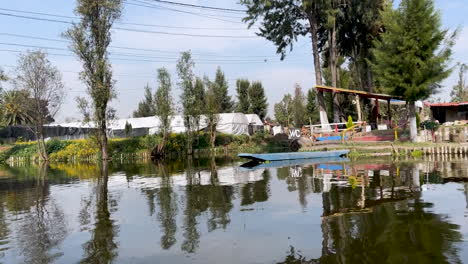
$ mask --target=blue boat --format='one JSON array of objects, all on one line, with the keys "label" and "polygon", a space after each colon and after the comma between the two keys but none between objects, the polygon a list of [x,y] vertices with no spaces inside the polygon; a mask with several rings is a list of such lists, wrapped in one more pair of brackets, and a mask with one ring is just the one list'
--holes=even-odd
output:
[{"label": "blue boat", "polygon": [[307,152],[298,152],[278,153],[258,154],[254,154],[244,153],[238,154],[239,157],[253,160],[261,162],[268,161],[294,160],[304,159],[327,158],[342,157],[347,155],[351,151],[347,150],[338,150],[334,151],[329,151]]},{"label": "blue boat", "polygon": [[309,159],[287,160],[272,161],[264,162],[250,161],[240,166],[242,170],[253,170],[269,168],[280,168],[284,167],[305,166],[314,165],[318,164],[318,168],[325,168],[329,169],[334,168],[342,170],[344,165],[340,163],[343,163],[351,161],[347,158],[339,157],[332,157],[328,158],[319,158]]}]

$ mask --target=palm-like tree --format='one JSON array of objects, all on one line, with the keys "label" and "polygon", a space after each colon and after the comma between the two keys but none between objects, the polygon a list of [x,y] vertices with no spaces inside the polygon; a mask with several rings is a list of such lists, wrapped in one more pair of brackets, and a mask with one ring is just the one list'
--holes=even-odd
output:
[{"label": "palm-like tree", "polygon": [[28,98],[27,94],[23,91],[19,90],[10,90],[4,92],[0,99],[1,111],[2,123],[7,126],[20,125],[30,124],[32,119],[32,118],[28,110],[25,106]]}]

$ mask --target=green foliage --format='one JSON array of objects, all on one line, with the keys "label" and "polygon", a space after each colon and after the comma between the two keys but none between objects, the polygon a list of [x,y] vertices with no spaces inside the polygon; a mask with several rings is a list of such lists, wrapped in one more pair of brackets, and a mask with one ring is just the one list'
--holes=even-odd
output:
[{"label": "green foliage", "polygon": [[308,123],[307,116],[306,104],[306,100],[302,91],[302,88],[298,85],[296,83],[293,101],[292,103],[293,119],[294,126],[299,128],[303,126],[304,124]]},{"label": "green foliage", "polygon": [[250,84],[249,80],[245,79],[239,79],[236,81],[237,101],[238,99],[237,107],[236,111],[242,113],[246,114],[249,113],[250,105],[249,94]]},{"label": "green foliage", "polygon": [[125,125],[124,129],[125,133],[126,138],[127,137],[130,137],[132,133],[132,125],[130,123],[126,122]]},{"label": "green foliage", "polygon": [[267,1],[261,0],[242,0],[239,2],[247,7],[247,16],[243,20],[248,23],[251,28],[257,21],[261,21],[261,26],[258,33],[261,36],[274,43],[277,48],[277,53],[281,54],[282,59],[286,56],[286,52],[293,47],[293,44],[298,37],[307,35],[311,32],[300,22],[308,20],[307,12],[303,12],[310,8],[306,6],[307,1],[279,0],[271,0]]},{"label": "green foliage", "polygon": [[186,128],[186,133],[188,142],[189,142],[187,151],[190,155],[192,152],[193,132],[196,128],[193,118],[197,113],[195,106],[199,103],[196,100],[194,85],[194,81],[195,77],[193,72],[193,68],[195,64],[190,51],[185,51],[187,52],[182,52],[181,56],[177,64],[177,71],[179,79],[178,85],[182,91],[181,98],[183,109],[184,120],[184,124]]},{"label": "green foliage", "polygon": [[4,126],[27,125],[32,124],[32,117],[30,112],[25,105],[27,105],[28,95],[25,91],[21,90],[10,90],[1,94],[0,101],[1,108],[0,110],[2,119],[1,122]]},{"label": "green foliage", "polygon": [[64,149],[69,145],[72,143],[69,141],[62,140],[56,139],[52,139],[46,142],[46,150],[48,154],[54,153],[60,151]]},{"label": "green foliage", "polygon": [[287,94],[283,97],[282,101],[274,105],[275,118],[277,122],[281,124],[283,126],[290,126],[292,118],[293,118],[293,100],[291,94]]},{"label": "green foliage", "polygon": [[147,84],[144,89],[145,91],[144,99],[140,102],[139,102],[137,110],[133,112],[133,117],[147,117],[154,116],[155,114],[155,98],[153,98],[151,87]]},{"label": "green foliage", "polygon": [[454,43],[454,35],[446,39],[447,31],[441,29],[440,14],[434,10],[434,4],[432,0],[402,0],[398,9],[393,11],[389,3],[384,16],[385,31],[381,36],[381,40],[375,42],[375,47],[373,51],[374,59],[372,65],[380,84],[387,93],[403,97],[411,103],[421,99],[425,99],[436,92],[440,82],[446,78],[450,72],[447,66],[452,53],[451,48]]},{"label": "green foliage", "polygon": [[416,126],[419,127],[420,127],[421,121],[419,113],[416,113]]},{"label": "green foliage", "polygon": [[255,114],[257,114],[260,118],[262,121],[266,117],[268,105],[263,86],[261,82],[253,82],[248,90],[249,106],[249,112]]},{"label": "green foliage", "polygon": [[228,113],[232,112],[234,104],[231,98],[228,94],[228,84],[224,73],[219,66],[216,71],[215,79],[213,83],[216,96],[219,100],[221,108],[220,112],[224,113]]},{"label": "green foliage", "polygon": [[158,71],[158,88],[155,95],[154,99],[155,107],[155,114],[159,119],[161,123],[160,130],[159,132],[163,135],[167,135],[170,131],[170,121],[171,123],[170,117],[173,113],[172,101],[171,92],[172,88],[171,79],[169,72],[164,68],[160,68]]},{"label": "green foliage", "polygon": [[439,123],[431,120],[425,120],[427,121],[423,121],[420,125],[421,128],[430,130],[434,131],[438,130],[438,129],[440,125]]},{"label": "green foliage", "polygon": [[346,124],[346,126],[348,129],[354,126],[353,120],[351,116],[348,116],[348,120]]},{"label": "green foliage", "polygon": [[422,152],[424,151],[419,150],[415,150],[411,152],[411,156],[415,158],[417,158],[422,157],[424,153]]},{"label": "green foliage", "polygon": [[452,102],[463,102],[468,101],[468,85],[466,84],[466,80],[465,75],[468,70],[468,66],[466,64],[460,63],[459,66],[459,71],[458,75],[459,79],[458,78],[458,83],[453,87],[450,95],[451,95]]},{"label": "green foliage", "polygon": [[[308,93],[307,94],[307,101],[306,108],[307,118],[310,118],[310,122],[313,124],[320,122],[320,116],[318,107],[316,99],[317,93],[315,89],[309,89]],[[305,120],[308,121],[309,123],[309,120]]]},{"label": "green foliage", "polygon": [[122,0],[104,0],[100,1],[90,0],[77,0],[77,5],[75,12],[80,19],[80,23],[74,23],[63,35],[72,42],[70,47],[82,63],[83,71],[80,76],[83,82],[87,85],[88,93],[92,100],[93,112],[91,115],[88,109],[81,109],[87,118],[92,116],[98,128],[97,133],[101,148],[101,155],[103,159],[108,159],[107,150],[107,128],[106,123],[112,117],[114,113],[109,106],[109,102],[115,97],[114,84],[112,77],[112,72],[107,49],[112,40],[112,34],[111,29],[115,21],[120,18],[122,10]]},{"label": "green foliage", "polygon": [[87,140],[78,140],[72,141],[63,149],[57,152],[51,153],[49,157],[51,159],[49,160],[60,161],[83,160],[88,159],[98,154],[99,150],[97,146],[94,141],[89,139]]}]

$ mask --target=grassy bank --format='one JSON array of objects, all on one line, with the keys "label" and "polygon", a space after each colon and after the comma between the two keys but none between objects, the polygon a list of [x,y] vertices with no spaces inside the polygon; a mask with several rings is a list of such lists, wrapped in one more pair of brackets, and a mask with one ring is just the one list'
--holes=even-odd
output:
[{"label": "grassy bank", "polygon": [[[284,147],[275,143],[273,139],[268,135],[261,133],[251,137],[247,136],[238,136],[222,134],[218,134],[215,143],[215,149],[211,149],[209,145],[209,135],[205,133],[200,133],[193,144],[193,148],[196,155],[201,155],[213,153],[227,155],[242,152],[263,152],[274,151]],[[93,138],[82,140],[51,140],[46,143],[46,147],[50,161],[68,162],[73,161],[94,161],[99,159],[98,152],[98,146]],[[150,158],[150,152],[162,139],[158,136],[146,136],[140,137],[109,139],[109,151],[111,159],[146,159]],[[36,142],[20,142],[13,145],[3,145],[0,149],[0,162],[13,161],[34,161],[38,159]],[[168,157],[179,158],[185,156],[186,142],[186,138],[184,134],[171,134],[167,144],[167,149]]]}]

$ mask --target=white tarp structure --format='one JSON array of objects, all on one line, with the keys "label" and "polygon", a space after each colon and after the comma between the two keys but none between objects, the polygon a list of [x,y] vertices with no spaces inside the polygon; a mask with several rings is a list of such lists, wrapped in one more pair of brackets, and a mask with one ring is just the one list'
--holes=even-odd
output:
[{"label": "white tarp structure", "polygon": [[246,116],[249,123],[250,124],[257,126],[262,126],[264,125],[262,121],[258,115],[256,114],[245,114],[245,116]]},{"label": "white tarp structure", "polygon": [[226,113],[224,114],[219,114],[219,118],[217,123],[216,130],[219,132],[227,134],[240,135],[249,135],[248,129],[249,125],[249,122],[245,114],[239,113]]},{"label": "white tarp structure", "polygon": [[[221,113],[219,117],[216,128],[218,132],[236,135],[249,135],[248,129],[249,125],[249,121],[245,114],[239,113]],[[145,128],[149,128],[149,134],[154,134],[159,132],[160,122],[157,117],[145,117],[141,118],[132,118],[113,120],[108,122],[108,128],[112,130],[124,130],[127,122],[132,126],[132,129]],[[182,115],[175,115],[171,117],[171,133],[184,133],[186,130],[183,117]],[[51,124],[49,126],[73,127],[82,128],[94,128],[95,126],[93,122],[86,123],[78,122],[71,122],[73,123]],[[206,117],[201,115],[199,130],[203,129],[207,127]],[[255,117],[251,117],[256,123]]]},{"label": "white tarp structure", "polygon": [[[165,187],[196,185],[212,185],[212,175],[210,171],[206,170],[198,171],[191,180],[185,173],[172,175],[169,177],[169,181],[164,181],[163,177],[156,177],[152,178],[142,177],[134,177],[129,183],[127,177],[123,175],[116,175],[110,178],[109,186],[114,188],[118,186],[133,187],[141,189],[157,189]],[[245,184],[264,180],[263,174],[266,169],[252,170],[243,170],[237,167],[224,167],[217,170],[217,177],[219,182],[215,184],[222,186],[230,186],[238,184]]]}]

